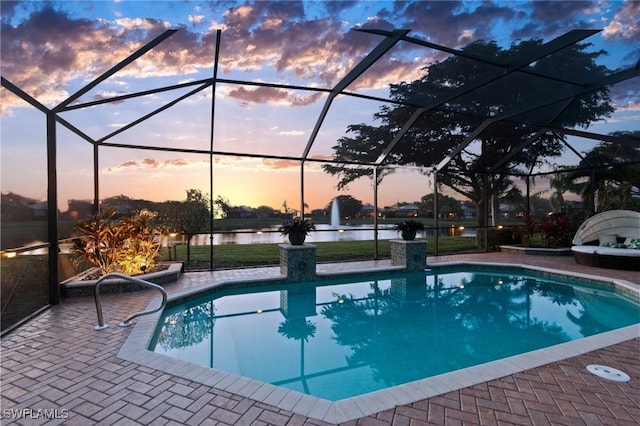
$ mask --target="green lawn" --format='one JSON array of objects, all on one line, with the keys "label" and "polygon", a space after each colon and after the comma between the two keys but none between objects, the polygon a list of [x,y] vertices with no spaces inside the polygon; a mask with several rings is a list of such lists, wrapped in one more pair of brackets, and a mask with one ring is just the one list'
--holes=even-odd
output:
[{"label": "green lawn", "polygon": [[[214,267],[236,267],[266,265],[274,265],[279,263],[279,248],[277,243],[272,244],[246,244],[240,245],[234,244],[213,246]],[[312,243],[317,247],[316,258],[318,262],[337,261],[370,260],[374,258],[374,241],[338,241]],[[445,253],[476,250],[477,246],[474,238],[446,237],[439,237],[440,253]],[[191,261],[194,266],[203,265],[208,265],[210,257],[209,246],[191,246]],[[390,258],[390,240],[380,240],[378,258]],[[175,251],[178,260],[186,261],[186,246],[176,246]],[[434,253],[432,238],[427,238],[428,253]],[[169,259],[168,252],[164,251],[165,259]],[[175,260],[173,252],[171,258]]]}]

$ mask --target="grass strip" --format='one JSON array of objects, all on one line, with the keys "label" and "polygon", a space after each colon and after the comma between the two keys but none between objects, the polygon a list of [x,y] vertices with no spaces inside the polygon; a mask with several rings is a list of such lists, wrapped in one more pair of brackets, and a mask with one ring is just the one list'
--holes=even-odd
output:
[{"label": "grass strip", "polygon": [[[279,263],[279,244],[274,243],[270,244],[232,244],[213,246],[213,255],[215,267],[224,268],[269,265],[275,265]],[[374,259],[374,242],[370,240],[357,240],[353,241],[342,241],[313,243],[316,247],[316,262],[368,260]],[[478,249],[474,239],[455,237],[439,237],[440,252],[444,253],[466,251]],[[190,255],[192,264],[208,264],[210,257],[209,246],[192,246]],[[379,240],[378,247],[378,258],[390,258],[390,240]],[[175,251],[178,260],[186,261],[186,246],[176,246]],[[427,238],[428,253],[433,253],[433,239]],[[169,259],[168,255],[164,258]]]}]

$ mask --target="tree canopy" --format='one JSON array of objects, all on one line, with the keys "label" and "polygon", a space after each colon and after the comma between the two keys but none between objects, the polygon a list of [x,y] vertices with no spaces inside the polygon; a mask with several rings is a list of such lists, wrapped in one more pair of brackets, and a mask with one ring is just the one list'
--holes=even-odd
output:
[{"label": "tree canopy", "polygon": [[[619,137],[623,135],[637,138],[639,142],[638,146],[620,146],[610,142],[602,142],[588,152],[580,162],[580,168],[557,174],[551,181],[551,187],[559,193],[568,192],[580,195],[589,212],[593,206],[595,211],[604,211],[614,209],[640,209],[640,155],[640,130],[632,132],[618,132]],[[591,206],[594,201],[597,205]]]},{"label": "tree canopy", "polygon": [[[379,181],[392,170],[384,167],[391,164],[423,166],[427,173],[439,164],[438,182],[476,203],[479,225],[486,224],[484,200],[493,194],[495,202],[514,187],[513,175],[524,174],[533,167],[542,166],[563,152],[566,135],[550,130],[537,133],[541,128],[584,127],[613,113],[608,88],[594,84],[611,71],[595,62],[606,51],[589,51],[590,44],[575,44],[554,54],[545,57],[516,72],[499,75],[494,65],[456,55],[428,66],[422,79],[390,86],[391,98],[399,104],[382,106],[373,118],[380,125],[354,124],[347,127],[347,136],[341,137],[333,148],[337,164],[322,166],[326,172],[339,177],[338,189],[342,189],[358,178],[373,175],[372,165],[354,166],[339,163],[357,161],[371,164],[384,155],[378,174]],[[470,56],[488,59],[490,63],[510,64],[517,63],[524,57],[531,57],[543,44],[541,40],[535,39],[513,44],[505,50],[495,42],[476,41],[461,49]],[[593,84],[594,90],[580,91],[578,86]],[[404,134],[391,149],[390,144],[405,129]],[[481,177],[491,171],[491,180]]]},{"label": "tree canopy", "polygon": [[[341,195],[336,197],[338,204],[340,216],[341,219],[351,217],[355,217],[361,212],[363,205],[361,201],[356,199],[350,195]],[[326,207],[327,211],[331,211],[333,200]]]},{"label": "tree canopy", "polygon": [[209,198],[199,190],[195,189],[190,189],[186,191],[186,200],[182,202],[172,201],[163,204],[162,220],[169,228],[180,232],[186,235],[187,239],[187,262],[190,263],[190,242],[193,236],[200,232],[208,230],[211,217],[211,213],[209,209]]}]

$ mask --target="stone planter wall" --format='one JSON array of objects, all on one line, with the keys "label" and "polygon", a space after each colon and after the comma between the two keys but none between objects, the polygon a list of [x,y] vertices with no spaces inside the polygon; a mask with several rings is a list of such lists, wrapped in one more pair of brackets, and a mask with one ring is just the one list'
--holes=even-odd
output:
[{"label": "stone planter wall", "polygon": [[427,246],[427,242],[423,240],[406,241],[404,240],[391,240],[391,262],[392,266],[401,266],[405,267],[407,271],[413,271],[424,270],[427,266],[426,262]]},{"label": "stone planter wall", "polygon": [[298,245],[280,244],[280,273],[286,277],[288,281],[311,281],[316,279],[316,246],[309,244]]},{"label": "stone planter wall", "polygon": [[[78,297],[93,296],[97,280],[84,280],[80,276],[73,277],[61,283],[61,291],[62,297]],[[176,262],[169,264],[167,270],[134,276],[137,278],[157,284],[162,285],[177,281],[184,270],[182,262]],[[135,283],[117,278],[107,279],[100,289],[100,293],[116,293],[136,291],[148,288]]]},{"label": "stone planter wall", "polygon": [[513,245],[500,245],[500,252],[510,253],[525,254],[530,255],[553,256],[571,256],[572,252],[570,247],[555,248],[537,247],[529,247]]}]

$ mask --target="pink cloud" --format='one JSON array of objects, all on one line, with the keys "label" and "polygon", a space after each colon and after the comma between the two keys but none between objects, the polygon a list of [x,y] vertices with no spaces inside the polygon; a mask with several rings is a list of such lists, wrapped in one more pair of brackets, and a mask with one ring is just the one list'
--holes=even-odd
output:
[{"label": "pink cloud", "polygon": [[290,168],[299,169],[300,167],[300,161],[286,160],[261,159],[262,166],[269,169],[281,170],[284,169],[292,169]]},{"label": "pink cloud", "polygon": [[284,89],[268,87],[259,87],[252,89],[247,89],[243,87],[239,87],[229,91],[228,96],[250,103],[266,104],[267,103],[279,103],[294,106],[302,106],[312,104],[322,97],[322,93],[318,92],[311,92],[307,95],[299,95],[293,94],[289,91]]},{"label": "pink cloud", "polygon": [[202,166],[203,164],[208,166],[208,162],[191,162],[185,159],[180,158],[164,160],[165,161],[159,161],[153,158],[146,157],[140,161],[134,160],[129,160],[112,167],[106,168],[106,171],[112,173],[118,172],[127,169],[145,169],[143,168],[159,169],[181,167],[191,167],[196,168]]},{"label": "pink cloud", "polygon": [[624,6],[617,11],[613,19],[604,29],[603,35],[607,39],[612,39],[636,42],[640,41],[640,2],[636,1],[626,1]]},{"label": "pink cloud", "polygon": [[166,160],[164,163],[164,165],[169,166],[181,167],[190,165],[189,164],[189,162],[187,160],[183,159],[174,159],[170,160]]},{"label": "pink cloud", "polygon": [[264,87],[258,87],[252,90],[247,89],[243,87],[239,87],[231,90],[228,94],[231,97],[245,101],[255,103],[260,103],[281,102],[287,98],[287,91],[283,89]]},{"label": "pink cloud", "polygon": [[159,166],[159,163],[155,160],[147,157],[143,159],[142,162],[143,165],[155,168]]},{"label": "pink cloud", "polygon": [[[549,36],[582,24],[577,17],[600,14],[601,3],[594,1],[572,2],[537,2],[500,5],[490,2],[469,3],[452,1],[446,2],[405,1],[386,4],[374,2],[329,2],[319,6],[331,13],[309,17],[302,2],[256,1],[228,8],[224,3],[214,2],[203,4],[197,15],[185,15],[185,24],[171,37],[118,73],[118,77],[187,76],[203,69],[210,70],[213,65],[216,27],[224,28],[219,64],[223,73],[238,73],[265,70],[277,71],[277,81],[300,80],[304,85],[330,88],[349,72],[383,38],[348,30],[351,27],[384,29],[411,28],[411,35],[449,46],[458,47],[472,39],[492,39],[497,24],[518,22],[511,37]],[[147,42],[175,24],[154,18],[122,18],[115,20],[77,18],[46,3],[35,3],[29,16],[16,25],[9,24],[10,19],[2,19],[2,75],[46,105],[54,105],[126,57]],[[376,88],[417,78],[422,64],[439,54],[424,48],[411,57],[405,55],[414,47],[401,43],[390,52],[394,59],[379,62],[349,88]],[[322,93],[296,94],[271,88],[254,89],[239,88],[231,91],[230,95],[245,102],[268,103],[275,102],[295,106],[309,105],[322,99]],[[606,39],[637,40],[640,29],[637,18],[640,13],[640,2],[626,1],[604,32]],[[363,11],[359,21],[346,23],[337,15],[340,10],[357,8]],[[210,20],[210,30],[204,34],[193,32],[190,22]],[[117,92],[105,89],[87,94],[95,99]],[[3,4],[3,18],[13,14],[13,3]],[[16,97],[3,97],[3,104],[23,104]],[[121,87],[118,91],[127,92],[129,88]]]}]

